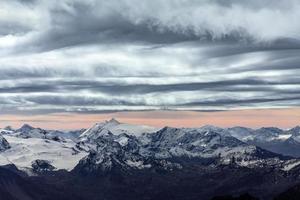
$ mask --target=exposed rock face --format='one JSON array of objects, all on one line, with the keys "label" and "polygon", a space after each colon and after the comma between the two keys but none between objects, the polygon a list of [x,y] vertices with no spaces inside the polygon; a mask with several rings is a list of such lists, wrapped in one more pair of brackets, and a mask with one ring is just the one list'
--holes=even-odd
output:
[{"label": "exposed rock face", "polygon": [[6,139],[2,136],[0,134],[0,152],[4,151],[10,148],[10,146]]},{"label": "exposed rock face", "polygon": [[49,171],[51,171],[55,169],[55,167],[51,165],[49,161],[45,160],[36,160],[32,162],[32,168],[34,172],[39,173]]},{"label": "exposed rock face", "polygon": [[[285,161],[284,157],[241,141],[222,130],[214,128],[206,127],[198,129],[182,128],[180,129],[176,128],[166,127],[156,132],[144,134],[137,137],[132,135],[128,135],[124,133],[115,135],[107,129],[105,125],[100,127],[94,128],[93,131],[90,130],[88,135],[78,143],[78,148],[87,150],[92,152],[87,157],[83,158],[75,168],[75,171],[85,173],[104,172],[113,171],[117,169],[121,171],[133,169],[154,169],[156,168],[173,170],[182,168],[186,165],[190,165],[192,160],[194,164],[198,163],[217,164],[232,164],[233,159],[235,164],[240,166],[255,167],[260,167],[266,165],[275,166],[280,168],[284,165]],[[110,128],[118,123],[114,122],[108,122]]]},{"label": "exposed rock face", "polygon": [[[125,134],[115,135],[108,131],[104,134],[99,135],[98,133],[94,133],[98,135],[97,139],[91,140],[89,138],[88,142],[92,145],[90,154],[81,160],[77,166],[75,167],[74,171],[79,172],[84,174],[95,173],[95,172],[104,173],[113,171],[118,172],[129,170],[137,170],[148,169],[152,167],[165,168],[175,168],[179,166],[166,161],[152,159],[147,157],[140,154],[141,145],[138,139],[134,136],[130,136]],[[103,133],[103,130],[100,131]]]}]

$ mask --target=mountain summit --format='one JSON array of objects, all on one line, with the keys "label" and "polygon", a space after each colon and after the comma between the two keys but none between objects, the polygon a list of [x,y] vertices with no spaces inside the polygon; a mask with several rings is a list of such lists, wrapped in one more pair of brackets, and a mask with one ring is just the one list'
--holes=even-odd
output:
[{"label": "mountain summit", "polygon": [[158,128],[142,125],[136,125],[132,124],[122,123],[113,118],[105,122],[97,123],[93,126],[80,135],[80,138],[83,140],[91,138],[96,138],[100,135],[106,134],[109,132],[115,135],[119,135],[123,133],[130,135],[140,136],[141,135],[145,133],[149,133],[154,132],[158,130]]},{"label": "mountain summit", "polygon": [[22,132],[28,132],[34,129],[35,128],[27,124],[24,124],[24,125],[17,130],[17,131]]}]

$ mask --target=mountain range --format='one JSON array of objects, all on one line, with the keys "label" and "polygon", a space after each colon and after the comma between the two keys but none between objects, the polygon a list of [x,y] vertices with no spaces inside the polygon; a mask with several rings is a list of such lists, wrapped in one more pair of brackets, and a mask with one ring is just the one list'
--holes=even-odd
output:
[{"label": "mountain range", "polygon": [[[114,119],[96,124],[88,129],[65,131],[36,128],[26,124],[18,129],[7,127],[0,130],[0,174],[7,174],[2,177],[0,195],[11,199],[125,199],[210,199],[230,195],[234,196],[248,194],[259,199],[283,198],[284,192],[300,183],[300,127],[284,130],[273,127],[266,127],[258,129],[252,129],[243,127],[223,128],[212,126],[205,126],[197,128],[177,128],[169,127],[159,128],[121,123]],[[28,184],[35,185],[37,189],[33,190],[27,187]]]}]

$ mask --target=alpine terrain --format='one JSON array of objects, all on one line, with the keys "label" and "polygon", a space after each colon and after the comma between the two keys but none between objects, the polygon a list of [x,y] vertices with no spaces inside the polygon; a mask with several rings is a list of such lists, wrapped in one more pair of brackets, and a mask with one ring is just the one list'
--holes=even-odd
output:
[{"label": "alpine terrain", "polygon": [[[205,126],[198,128],[175,128],[171,127],[157,128],[147,126],[126,124],[111,118],[111,120],[95,124],[92,128],[70,131],[48,130],[33,127],[27,124],[18,129],[8,127],[1,129],[0,142],[0,163],[1,185],[0,195],[8,199],[78,199],[195,199],[210,199],[235,198],[235,196],[263,199],[281,198],[284,191],[300,183],[300,163],[299,126],[286,131],[271,126],[255,130],[242,127],[235,127],[226,129],[212,126]],[[29,187],[28,183],[36,188]]]}]

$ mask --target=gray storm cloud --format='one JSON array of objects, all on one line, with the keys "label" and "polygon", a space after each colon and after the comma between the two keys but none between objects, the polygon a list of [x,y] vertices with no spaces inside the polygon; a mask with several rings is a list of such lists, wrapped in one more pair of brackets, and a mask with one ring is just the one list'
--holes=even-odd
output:
[{"label": "gray storm cloud", "polygon": [[255,0],[249,1],[227,0],[154,0],[150,1],[130,0],[88,0],[84,1],[74,0],[49,1],[43,0],[2,0],[0,4],[0,108],[3,113],[97,112],[107,112],[129,110],[151,110],[161,109],[184,110],[219,110],[255,108],[295,107],[300,105],[300,25],[297,21],[300,17],[300,2],[295,0]]}]

